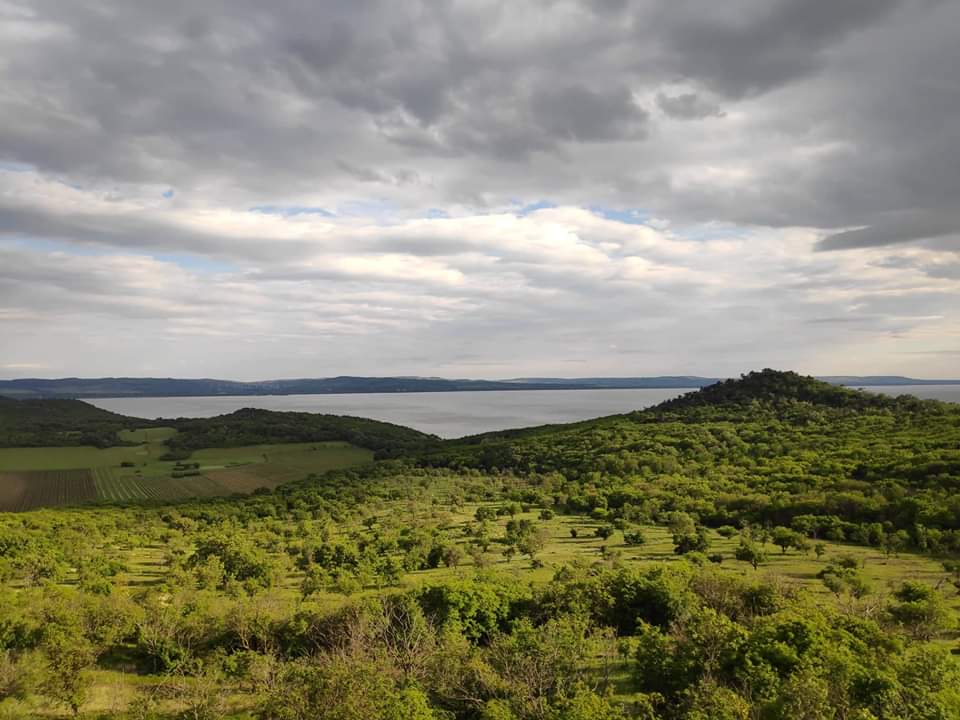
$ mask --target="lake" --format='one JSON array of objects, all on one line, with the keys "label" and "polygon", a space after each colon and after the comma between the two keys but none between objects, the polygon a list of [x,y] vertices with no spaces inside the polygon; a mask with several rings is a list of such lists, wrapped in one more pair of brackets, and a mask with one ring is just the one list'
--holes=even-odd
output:
[{"label": "lake", "polygon": [[123,398],[91,399],[90,403],[111,411],[135,417],[209,417],[248,407],[282,411],[298,411],[360,416],[399,424],[447,438],[505,429],[582,420],[644,408],[689,391],[685,389],[658,389],[590,390],[487,391],[310,395]]},{"label": "lake", "polygon": [[[283,411],[297,411],[360,416],[399,424],[447,438],[505,429],[576,421],[645,408],[684,393],[692,389],[600,389],[586,390],[490,391],[453,392],[258,396],[168,397],[158,398],[109,398],[88,400],[91,404],[124,415],[147,418],[206,417],[228,413],[246,407]],[[930,385],[865,388],[871,391],[894,395],[908,394],[960,403],[960,386]]]}]

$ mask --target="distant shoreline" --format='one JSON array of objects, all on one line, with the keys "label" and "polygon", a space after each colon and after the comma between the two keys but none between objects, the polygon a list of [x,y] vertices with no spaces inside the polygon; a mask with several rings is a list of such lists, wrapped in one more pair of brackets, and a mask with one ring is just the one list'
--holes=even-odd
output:
[{"label": "distant shoreline", "polygon": [[[473,380],[424,377],[364,377],[342,376],[333,378],[279,380],[244,382],[204,379],[150,378],[110,378],[88,379],[77,378],[0,380],[0,397],[16,399],[44,398],[51,399],[178,398],[223,397],[260,397],[302,395],[402,394],[506,391],[670,389],[674,390],[694,390],[718,382],[721,378],[688,376],[561,378],[523,378],[507,380]],[[855,388],[914,386],[960,385],[960,379],[920,379],[897,376],[824,376],[817,378],[832,384]]]}]

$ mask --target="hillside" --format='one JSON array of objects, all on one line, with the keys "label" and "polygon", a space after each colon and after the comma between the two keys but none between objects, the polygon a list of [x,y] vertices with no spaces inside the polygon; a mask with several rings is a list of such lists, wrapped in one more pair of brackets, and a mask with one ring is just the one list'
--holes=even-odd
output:
[{"label": "hillside", "polygon": [[823,525],[849,525],[847,532],[860,534],[859,524],[878,522],[913,531],[918,523],[954,531],[960,528],[960,406],[906,397],[894,398],[845,389],[793,373],[766,370],[727,381],[638,412],[572,424],[481,435],[447,442],[422,453],[417,461],[424,466],[511,472],[523,475],[558,475],[549,485],[568,507],[589,513],[599,507],[612,510],[630,506],[651,517],[666,509],[691,511],[712,527],[735,522],[789,524],[796,516],[815,515]]},{"label": "hillside", "polygon": [[893,408],[906,406],[917,407],[929,402],[917,400],[909,396],[896,398],[886,395],[856,390],[792,372],[766,369],[748,373],[737,379],[728,379],[664,402],[645,411],[647,415],[660,417],[675,411],[687,411],[697,408],[708,409],[762,407],[764,411],[774,410],[781,412],[800,404],[837,409]]},{"label": "hillside", "polygon": [[379,452],[384,457],[395,456],[410,450],[423,447],[436,441],[436,437],[402,426],[364,418],[297,412],[283,412],[246,408],[229,414],[211,418],[179,419],[164,421],[179,430],[178,434],[167,441],[173,450],[188,451],[210,447],[232,447],[265,443],[294,443],[339,440]]},{"label": "hillside", "polygon": [[98,447],[105,447],[118,444],[117,432],[137,427],[149,427],[158,424],[147,420],[126,417],[77,400],[61,399],[16,400],[0,397],[0,447],[33,447],[67,445],[90,445]]}]

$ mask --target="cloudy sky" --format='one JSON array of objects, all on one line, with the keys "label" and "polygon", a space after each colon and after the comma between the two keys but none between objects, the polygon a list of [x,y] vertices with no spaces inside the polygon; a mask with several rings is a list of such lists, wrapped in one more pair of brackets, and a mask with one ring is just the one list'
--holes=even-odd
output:
[{"label": "cloudy sky", "polygon": [[252,379],[350,374],[410,374],[482,377],[736,373],[765,365],[823,374],[899,373],[925,377],[960,376],[960,3],[950,0],[734,0],[729,2],[598,0],[351,0],[306,2],[289,0],[0,0],[0,377],[150,375]]}]

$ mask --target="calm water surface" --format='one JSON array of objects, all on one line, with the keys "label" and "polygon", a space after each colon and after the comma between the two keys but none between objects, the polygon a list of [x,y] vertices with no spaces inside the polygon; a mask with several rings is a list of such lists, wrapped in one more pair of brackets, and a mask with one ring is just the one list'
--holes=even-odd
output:
[{"label": "calm water surface", "polygon": [[231,396],[152,398],[113,398],[88,400],[93,404],[108,410],[130,416],[148,418],[165,417],[209,417],[248,407],[282,411],[299,411],[359,416],[395,423],[449,438],[496,430],[581,420],[644,408],[689,391],[685,389],[637,389],[615,390],[597,390],[483,391],[451,392],[257,396]]},{"label": "calm water surface", "polygon": [[[554,423],[570,422],[645,408],[689,391],[690,389],[605,389],[599,390],[483,391],[476,392],[250,396],[180,397],[168,398],[113,398],[89,400],[92,404],[122,414],[142,418],[207,417],[228,413],[245,407],[361,416],[408,426],[446,438],[456,437],[490,431]],[[931,385],[923,386],[870,387],[865,389],[892,395],[911,394],[921,397],[960,402],[960,386]]]}]

